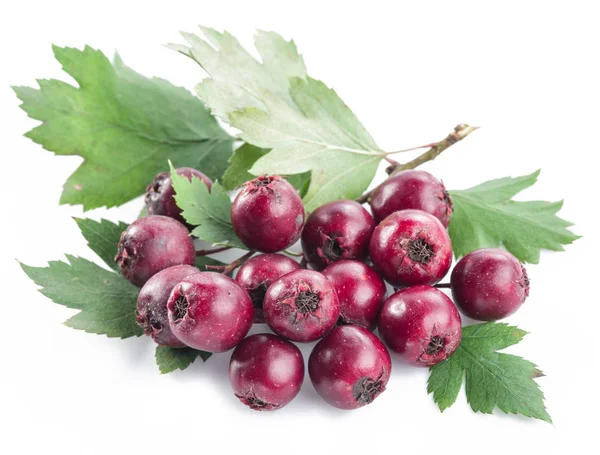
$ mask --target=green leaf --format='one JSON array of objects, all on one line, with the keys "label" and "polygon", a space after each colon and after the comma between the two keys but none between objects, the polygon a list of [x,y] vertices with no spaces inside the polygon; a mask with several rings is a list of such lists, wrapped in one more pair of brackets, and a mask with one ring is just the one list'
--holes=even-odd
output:
[{"label": "green leaf", "polygon": [[[271,150],[259,148],[247,143],[246,143],[239,147],[235,152],[230,159],[230,166],[225,172],[223,176],[223,187],[227,190],[233,190],[248,181],[256,177],[248,172],[248,171],[258,159],[267,154]],[[296,174],[284,176],[288,182],[297,189],[301,197],[305,195],[310,184],[311,172],[306,172],[301,174]]]},{"label": "green leaf", "polygon": [[484,323],[464,327],[461,342],[457,350],[449,359],[430,368],[430,377],[428,383],[428,393],[432,393],[435,402],[442,412],[455,402],[465,377],[467,399],[473,411],[490,414],[497,408],[506,413],[519,414],[552,423],[544,405],[544,396],[533,378],[541,375],[535,364],[516,356],[496,352],[521,341],[526,332],[504,323]]},{"label": "green leaf", "polygon": [[81,310],[81,312],[67,320],[65,324],[70,327],[92,333],[103,334],[112,337],[126,338],[144,334],[135,319],[136,302],[139,289],[130,283],[123,277],[115,272],[109,271],[83,258],[67,255],[68,262],[50,261],[47,267],[31,267],[21,263],[24,272],[41,288],[40,292],[56,303],[71,308]]},{"label": "green leaf", "polygon": [[157,364],[161,373],[164,374],[172,372],[178,369],[183,370],[193,363],[198,356],[205,362],[212,354],[207,352],[195,350],[191,348],[181,348],[177,349],[164,346],[157,346],[155,355]]},{"label": "green leaf", "polygon": [[217,181],[213,184],[210,191],[200,179],[194,178],[190,181],[185,177],[178,175],[174,168],[171,164],[171,177],[177,204],[182,210],[182,215],[189,224],[195,227],[191,234],[202,240],[218,245],[226,245],[246,249],[236,236],[231,223],[231,200],[221,185]]},{"label": "green leaf", "polygon": [[450,191],[454,206],[454,211],[449,228],[455,255],[460,257],[478,249],[502,246],[523,262],[538,263],[541,248],[556,251],[562,251],[565,244],[569,244],[580,237],[566,229],[574,224],[555,216],[562,206],[562,202],[527,201],[523,202],[510,200],[516,195],[536,182],[539,170],[529,175],[515,178],[508,177],[490,181],[466,190]]},{"label": "green leaf", "polygon": [[226,264],[222,262],[212,258],[205,256],[200,256],[196,258],[195,262],[195,266],[201,270],[205,270],[205,266],[207,265],[211,265],[222,266]]},{"label": "green leaf", "polygon": [[74,218],[87,242],[89,247],[104,261],[104,263],[119,273],[119,268],[114,259],[117,253],[117,244],[121,234],[128,226],[126,223],[120,222],[117,224],[102,219],[98,222],[92,219]]},{"label": "green leaf", "polygon": [[223,131],[201,102],[185,89],[174,86],[162,79],[148,79],[126,67],[117,54],[113,64],[99,51],[86,46],[83,50],[54,47],[54,54],[67,74],[74,78],[79,88],[58,80],[39,80],[39,90],[27,87],[13,87],[22,103],[21,107],[32,118],[43,122],[25,135],[57,155],[80,155],[85,161],[66,182],[60,202],[66,204],[82,204],[85,210],[105,206],[110,207],[122,204],[142,194],[154,175],[165,170],[165,164],[168,158],[178,167],[187,166],[199,169],[213,179],[221,177],[232,150],[232,138]]},{"label": "green leaf", "polygon": [[293,42],[287,42],[276,33],[258,32],[255,38],[255,45],[262,59],[262,64],[246,51],[232,35],[202,27],[208,41],[191,34],[183,34],[190,46],[171,46],[199,63],[211,77],[198,84],[196,89],[201,99],[221,118],[242,131],[240,137],[251,145],[272,150],[257,160],[249,171],[252,175],[271,174],[296,174],[312,171],[311,180],[304,200],[308,212],[329,201],[344,198],[353,199],[361,195],[372,181],[379,163],[384,154],[355,116],[334,91],[321,82],[307,76],[303,60]]}]

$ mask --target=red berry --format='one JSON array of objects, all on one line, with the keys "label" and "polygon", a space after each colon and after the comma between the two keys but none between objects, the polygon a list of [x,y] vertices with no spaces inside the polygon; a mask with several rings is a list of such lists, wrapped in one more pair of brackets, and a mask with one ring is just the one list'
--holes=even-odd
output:
[{"label": "red berry", "polygon": [[169,323],[167,311],[167,302],[170,294],[174,286],[189,276],[201,272],[196,268],[189,265],[178,265],[162,270],[150,278],[144,285],[140,291],[137,301],[136,319],[138,324],[144,329],[145,334],[152,337],[157,344],[175,348],[186,347],[172,332]]},{"label": "red berry", "polygon": [[243,288],[247,290],[252,300],[254,308],[254,323],[264,323],[263,304],[265,294],[269,286],[276,280],[286,274],[301,268],[299,263],[288,257],[280,254],[262,254],[253,257],[241,266],[237,273],[236,280]]},{"label": "red berry", "polygon": [[456,307],[448,297],[438,289],[424,285],[419,285],[400,290],[388,298],[384,304],[379,318],[378,327],[380,335],[389,348],[399,353],[404,362],[417,366],[432,366],[446,359],[454,353],[460,342],[462,332],[461,319]]},{"label": "red berry", "polygon": [[525,268],[512,254],[502,249],[481,249],[464,256],[456,265],[451,276],[451,285],[453,297],[456,304],[463,313],[470,318],[482,321],[492,321],[504,318],[515,312],[522,305],[529,294],[529,280]]},{"label": "red berry", "polygon": [[396,211],[408,209],[415,209],[424,211],[438,218],[446,228],[449,224],[453,206],[451,199],[442,182],[427,172],[419,170],[407,170],[393,176],[388,179],[375,190],[370,200],[370,204],[375,221],[379,222]]},{"label": "red berry", "polygon": [[211,272],[202,272],[188,277],[175,286],[170,295],[167,305],[170,327],[176,337],[188,346],[200,350],[211,352],[224,352],[236,346],[245,336],[252,325],[253,309],[251,300],[246,291],[242,288],[232,279],[222,274]]},{"label": "red berry", "polygon": [[193,241],[186,227],[174,219],[163,216],[154,215],[141,218],[133,222],[121,235],[115,260],[119,265],[123,276],[137,286],[142,286],[151,277],[158,272],[172,266],[185,264],[192,265],[195,261],[195,249]]},{"label": "red berry", "polygon": [[233,351],[229,367],[229,379],[235,394],[242,403],[257,411],[269,410],[276,410],[288,404],[299,392],[304,378],[304,361],[300,350],[292,343],[272,334],[257,334],[245,338]]},{"label": "red berry", "polygon": [[386,298],[386,286],[381,277],[370,267],[361,262],[352,260],[343,260],[327,266],[322,272],[332,284],[337,293],[340,305],[340,321],[345,324],[355,324],[371,330],[375,329],[377,317],[380,309]]},{"label": "red berry", "polygon": [[320,396],[331,405],[343,409],[355,409],[371,403],[378,396],[384,391],[389,379],[391,371],[391,361],[389,353],[381,341],[373,334],[366,329],[355,325],[346,325],[337,327],[317,344],[310,355],[308,364],[309,374],[313,385]]},{"label": "red berry", "polygon": [[332,263],[341,259],[354,259],[363,260],[368,254],[369,240],[375,226],[373,218],[359,203],[349,200],[338,200],[324,205],[316,209],[307,219],[302,235],[302,247],[305,256],[310,265],[317,269],[321,269]]},{"label": "red berry", "polygon": [[407,286],[419,284],[435,284],[446,275],[451,265],[452,259],[452,251],[450,238],[446,230],[439,220],[433,216],[420,210],[403,210],[390,215],[377,226],[371,238],[370,245],[370,255],[375,267],[392,286]]},{"label": "red berry", "polygon": [[300,269],[283,276],[272,284],[266,292],[264,302],[264,314],[267,324],[278,334],[293,341],[304,342],[314,341],[327,333],[335,324],[338,319],[340,312],[338,297],[330,282],[320,273],[312,270]]},{"label": "red berry", "polygon": [[300,197],[294,187],[280,176],[261,176],[246,183],[232,204],[231,217],[233,227],[238,237],[249,249],[268,253],[272,253],[283,250],[294,244],[299,239],[304,223],[304,208]]},{"label": "red berry", "polygon": [[[145,197],[145,202],[147,209],[149,215],[161,215],[173,218],[190,228],[181,214],[182,210],[177,205],[174,197],[175,192],[171,182],[171,172],[164,172],[156,175],[153,182],[147,187]],[[176,170],[178,175],[185,176],[190,182],[193,177],[198,178],[204,182],[209,189],[212,187],[212,180],[201,172],[195,169],[187,167],[183,167]]]}]

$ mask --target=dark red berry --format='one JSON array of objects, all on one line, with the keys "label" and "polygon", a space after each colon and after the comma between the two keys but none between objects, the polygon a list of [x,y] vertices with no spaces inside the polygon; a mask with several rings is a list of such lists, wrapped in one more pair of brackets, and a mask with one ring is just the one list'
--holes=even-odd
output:
[{"label": "dark red berry", "polygon": [[229,367],[229,378],[235,395],[240,401],[254,410],[260,411],[267,410],[276,410],[288,404],[299,392],[304,378],[304,361],[300,350],[292,343],[272,334],[257,334],[245,338],[233,351]]},{"label": "dark red berry", "polygon": [[383,340],[391,350],[399,353],[404,362],[417,366],[432,366],[446,359],[454,353],[460,343],[462,331],[461,319],[457,309],[450,299],[438,289],[424,285],[419,285],[400,290],[388,298],[384,304],[379,319],[378,326],[379,332]]},{"label": "dark red berry", "polygon": [[396,211],[408,209],[422,210],[438,218],[446,228],[449,224],[453,206],[451,199],[442,182],[427,172],[419,170],[407,170],[393,176],[388,179],[375,190],[370,200],[370,204],[375,221],[379,222]]},{"label": "dark red berry", "polygon": [[371,238],[370,245],[370,255],[375,267],[392,286],[407,286],[419,284],[435,284],[446,275],[451,265],[452,259],[452,251],[450,238],[446,230],[439,220],[433,216],[420,210],[403,210],[390,215],[377,226]]},{"label": "dark red berry", "polygon": [[188,346],[200,350],[211,352],[224,352],[236,346],[246,335],[252,324],[253,311],[252,302],[247,292],[232,279],[224,275],[212,272],[202,272],[188,277],[175,286],[170,295],[167,305],[170,326],[175,336]]},{"label": "dark red berry", "polygon": [[311,353],[308,364],[309,374],[313,385],[320,396],[331,405],[343,409],[355,409],[371,403],[384,391],[390,377],[391,369],[391,361],[389,353],[381,341],[373,334],[365,328],[354,325],[346,325],[334,328],[331,332],[317,344]]},{"label": "dark red berry", "polygon": [[368,254],[369,240],[375,226],[373,218],[359,203],[349,200],[338,200],[324,205],[316,209],[307,219],[302,235],[302,246],[304,255],[311,266],[317,269],[321,269],[334,262],[343,259],[364,259]]},{"label": "dark red berry", "polygon": [[278,334],[293,341],[304,342],[313,341],[323,336],[335,325],[340,313],[338,297],[331,283],[320,273],[312,270],[300,269],[283,276],[272,284],[266,292],[264,302],[264,314],[267,324]]},{"label": "dark red berry", "polygon": [[529,280],[526,270],[519,260],[507,251],[502,249],[481,249],[464,256],[456,265],[451,276],[451,285],[453,297],[456,304],[463,313],[470,318],[482,321],[492,321],[504,318],[515,312],[522,305],[529,294]]},{"label": "dark red berry", "polygon": [[264,323],[263,304],[265,294],[269,286],[276,280],[286,274],[301,268],[299,263],[288,257],[280,254],[262,254],[253,257],[240,267],[236,276],[236,280],[243,288],[247,290],[252,300],[254,307],[254,323]]},{"label": "dark red berry", "polygon": [[167,301],[174,286],[189,276],[200,272],[197,268],[187,265],[178,265],[162,270],[150,278],[144,285],[140,291],[137,301],[136,319],[138,324],[142,327],[146,335],[151,336],[157,344],[176,348],[185,347],[185,344],[180,341],[172,332],[169,324],[167,309]]},{"label": "dark red berry", "polygon": [[172,266],[185,264],[192,265],[195,261],[195,249],[193,241],[184,225],[169,217],[154,215],[141,218],[133,222],[121,235],[115,260],[119,266],[124,277],[137,286],[143,286],[148,279],[160,271]]},{"label": "dark red berry", "polygon": [[304,223],[304,208],[298,192],[285,180],[279,176],[261,176],[246,183],[233,202],[231,212],[231,218],[234,230],[239,238],[249,249],[268,253],[272,253],[283,250],[294,244],[300,237]]},{"label": "dark red berry", "polygon": [[371,330],[375,329],[377,317],[380,309],[386,298],[386,287],[382,278],[370,267],[361,262],[352,260],[343,260],[327,266],[322,272],[332,284],[337,293],[340,305],[340,322],[344,324],[355,324]]},{"label": "dark red berry", "polygon": [[[147,187],[145,197],[145,202],[147,209],[149,215],[161,215],[173,218],[190,228],[181,214],[182,210],[177,205],[174,197],[175,193],[172,183],[170,171],[157,174],[153,182]],[[190,181],[193,177],[198,178],[204,182],[210,190],[213,181],[201,172],[195,169],[187,167],[183,167],[176,170],[177,174],[184,176]]]}]

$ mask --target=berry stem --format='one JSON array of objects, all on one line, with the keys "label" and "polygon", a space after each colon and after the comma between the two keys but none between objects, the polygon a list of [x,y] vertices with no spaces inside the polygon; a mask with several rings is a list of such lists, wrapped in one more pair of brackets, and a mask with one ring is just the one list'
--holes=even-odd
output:
[{"label": "berry stem", "polygon": [[205,266],[207,270],[220,271],[223,275],[228,275],[236,269],[242,265],[254,255],[257,251],[249,251],[249,252],[227,265],[218,266],[216,265],[207,265]]},{"label": "berry stem", "polygon": [[451,288],[451,283],[439,283],[434,286],[434,287],[439,288]]},{"label": "berry stem", "polygon": [[300,252],[298,253],[287,250],[282,251],[289,256],[298,257],[302,257],[303,255],[304,254]]},{"label": "berry stem", "polygon": [[[434,159],[449,147],[462,140],[479,127],[475,127],[464,124],[459,124],[454,129],[447,137],[440,141],[430,144],[431,146],[428,150],[414,159],[404,164],[392,164],[386,171],[390,176],[390,177],[405,170],[413,169],[425,163]],[[360,197],[356,199],[357,202],[362,203],[368,202],[373,193],[377,187],[372,190],[367,192]]]},{"label": "berry stem", "polygon": [[210,249],[202,250],[198,250],[196,251],[196,255],[197,257],[209,255],[217,253],[231,249],[233,247],[221,247],[219,248]]}]

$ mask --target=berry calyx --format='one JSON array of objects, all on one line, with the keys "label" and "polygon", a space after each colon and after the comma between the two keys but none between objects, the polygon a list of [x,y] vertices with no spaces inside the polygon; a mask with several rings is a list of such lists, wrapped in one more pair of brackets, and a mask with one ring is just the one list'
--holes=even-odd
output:
[{"label": "berry calyx", "polygon": [[366,328],[370,330],[374,330],[379,311],[386,298],[386,287],[384,281],[375,270],[362,262],[351,260],[343,260],[327,266],[322,272],[332,284],[337,293],[340,304],[340,315],[339,324],[355,324]]},{"label": "berry calyx", "polygon": [[[152,183],[147,187],[145,197],[145,202],[147,209],[149,215],[161,215],[173,218],[185,225],[189,228],[193,227],[188,224],[181,214],[182,210],[177,205],[174,197],[175,191],[172,185],[171,172],[163,172],[156,175]],[[213,183],[211,179],[201,172],[195,169],[187,167],[176,168],[177,175],[185,176],[190,182],[194,178],[198,178],[205,183],[209,190]]]},{"label": "berry calyx", "polygon": [[375,229],[370,242],[370,255],[375,267],[390,284],[397,287],[424,284],[433,285],[444,277],[450,268],[452,260],[452,251],[450,238],[446,230],[439,220],[433,216],[420,210],[403,210],[394,213],[385,218]]},{"label": "berry calyx", "polygon": [[321,269],[332,263],[342,259],[363,259],[367,257],[369,240],[375,226],[372,216],[357,202],[348,200],[339,200],[324,205],[316,209],[307,219],[302,235],[302,246],[305,258],[315,269]]},{"label": "berry calyx", "polygon": [[240,267],[236,276],[236,280],[243,288],[247,290],[252,300],[254,308],[254,323],[264,323],[263,304],[266,291],[273,282],[288,273],[301,268],[299,263],[288,257],[280,254],[262,254],[253,257]]},{"label": "berry calyx", "polygon": [[318,394],[331,405],[343,409],[356,409],[371,403],[385,390],[391,373],[391,359],[387,350],[381,341],[367,329],[354,325],[337,326],[316,345],[310,355],[308,365],[310,378]]},{"label": "berry calyx", "polygon": [[229,366],[229,378],[236,397],[243,403],[254,410],[261,411],[277,410],[289,403],[299,393],[304,377],[304,361],[300,350],[292,343],[272,334],[256,334],[246,338],[234,349]]},{"label": "berry calyx", "polygon": [[184,279],[173,288],[167,304],[169,322],[172,332],[181,342],[195,349],[211,352],[224,352],[234,347],[242,340],[252,326],[253,310],[252,302],[246,291],[235,281],[227,276],[213,272],[200,272]]},{"label": "berry calyx", "polygon": [[406,170],[390,177],[376,189],[370,199],[370,204],[374,219],[379,222],[396,211],[411,209],[422,210],[438,218],[446,228],[449,224],[453,208],[451,199],[442,182],[429,173],[421,170]]},{"label": "berry calyx", "polygon": [[432,366],[448,358],[457,348],[460,342],[462,331],[461,318],[454,304],[444,293],[432,287],[424,285],[419,285],[403,289],[395,293],[387,299],[382,308],[378,323],[379,332],[383,340],[390,349],[400,354],[401,359],[407,363],[417,366]]},{"label": "berry calyx", "polygon": [[530,283],[526,270],[519,260],[506,250],[492,248],[477,250],[463,257],[456,265],[451,276],[451,285],[454,301],[464,315],[480,321],[492,321],[505,318],[519,309],[529,295]]},{"label": "berry calyx", "polygon": [[287,274],[272,283],[265,295],[263,311],[266,321],[273,331],[284,337],[294,341],[303,342],[313,341],[323,336],[335,325],[340,313],[338,297],[331,283],[320,273],[312,270],[300,269]]},{"label": "berry calyx", "polygon": [[232,204],[231,215],[232,224],[237,236],[249,249],[269,253],[274,253],[285,249],[294,244],[300,237],[304,223],[304,208],[298,192],[285,180],[280,176],[261,176],[247,182]]},{"label": "berry calyx", "polygon": [[115,260],[125,278],[137,286],[143,286],[147,280],[160,271],[173,266],[185,264],[190,265],[194,264],[196,255],[193,241],[186,227],[179,222],[171,218],[157,215],[152,215],[135,220],[121,235]]},{"label": "berry calyx", "polygon": [[157,344],[177,348],[185,347],[185,344],[180,341],[173,333],[170,328],[167,307],[168,298],[174,286],[189,276],[201,272],[196,268],[189,265],[179,265],[164,269],[153,276],[146,282],[140,291],[137,301],[136,318],[137,323],[143,329],[145,334],[152,337]]}]

